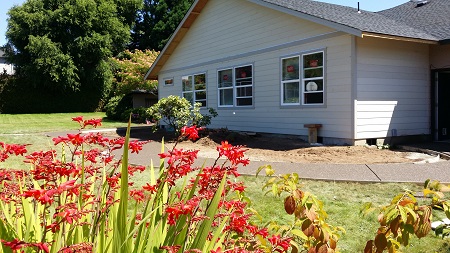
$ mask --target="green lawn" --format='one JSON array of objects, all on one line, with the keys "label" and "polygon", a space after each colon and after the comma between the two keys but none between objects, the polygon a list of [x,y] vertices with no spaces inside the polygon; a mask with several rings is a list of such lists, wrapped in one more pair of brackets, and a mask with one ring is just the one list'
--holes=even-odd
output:
[{"label": "green lawn", "polygon": [[[421,191],[421,186],[416,184],[405,184],[383,183],[364,184],[349,182],[330,182],[309,180],[305,180],[303,189],[312,193],[324,202],[325,209],[329,216],[329,223],[336,226],[341,226],[345,228],[346,233],[338,244],[341,251],[350,253],[357,252],[363,252],[365,244],[368,240],[374,239],[378,226],[377,217],[378,213],[373,213],[365,217],[361,215],[359,211],[365,202],[371,202],[377,206],[389,204],[394,196],[406,189],[417,191]],[[292,222],[293,216],[285,214],[283,202],[285,196],[280,198],[274,197],[271,193],[265,196],[261,188],[267,178],[263,177],[249,177],[247,176],[243,178],[247,187],[246,191],[248,196],[252,199],[253,208],[256,209],[263,218],[262,224],[274,220],[278,222]],[[414,238],[410,242],[410,247],[403,248],[402,252],[421,253],[429,252],[450,253],[450,239],[443,240],[432,233],[426,237],[421,239]],[[441,211],[434,210],[433,216],[442,218],[446,216]]]},{"label": "green lawn", "polygon": [[20,134],[33,133],[48,132],[62,130],[75,130],[79,128],[78,123],[71,120],[71,117],[82,116],[86,119],[99,118],[103,118],[103,122],[101,128],[106,128],[125,127],[126,123],[107,120],[104,112],[97,112],[95,113],[65,113],[43,114],[0,114],[0,134]]}]

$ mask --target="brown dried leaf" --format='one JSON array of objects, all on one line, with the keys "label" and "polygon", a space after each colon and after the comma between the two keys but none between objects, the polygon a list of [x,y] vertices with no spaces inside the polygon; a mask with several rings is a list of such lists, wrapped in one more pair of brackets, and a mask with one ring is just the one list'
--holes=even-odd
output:
[{"label": "brown dried leaf", "polygon": [[316,252],[319,253],[328,253],[328,245],[326,244],[320,244],[316,246]]},{"label": "brown dried leaf", "polygon": [[364,248],[364,253],[373,253],[373,240],[371,240],[367,242],[366,245],[365,250]]},{"label": "brown dried leaf", "polygon": [[307,219],[302,223],[302,230],[305,235],[309,237],[314,235],[314,229],[315,227],[311,220]]},{"label": "brown dried leaf", "polygon": [[294,213],[296,209],[296,202],[293,196],[291,195],[287,197],[286,196],[284,203],[285,211],[290,215]]},{"label": "brown dried leaf", "polygon": [[377,252],[383,252],[383,251],[387,246],[387,239],[385,235],[386,234],[380,233],[375,238],[374,243],[377,250]]}]

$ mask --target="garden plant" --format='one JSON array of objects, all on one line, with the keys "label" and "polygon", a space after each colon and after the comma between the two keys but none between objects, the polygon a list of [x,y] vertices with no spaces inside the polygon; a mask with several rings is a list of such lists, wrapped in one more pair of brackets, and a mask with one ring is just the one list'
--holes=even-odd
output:
[{"label": "garden plant", "polygon": [[[224,141],[217,147],[218,157],[211,165],[195,166],[198,151],[178,149],[176,142],[171,150],[161,150],[159,165],[149,167],[133,166],[128,163],[128,153],[140,153],[146,141],[130,141],[130,125],[126,137],[111,139],[95,132],[70,134],[52,139],[57,150],[39,151],[28,154],[26,145],[0,143],[0,163],[12,156],[24,156],[30,170],[0,169],[0,252],[212,252],[338,252],[338,241],[344,229],[329,224],[323,203],[311,193],[302,189],[299,176],[295,173],[277,176],[270,166],[261,167],[258,173],[264,170],[269,177],[264,188],[269,188],[267,192],[284,198],[284,210],[293,217],[290,225],[271,223],[257,226],[251,219],[257,212],[251,208],[244,183],[239,180],[238,166],[246,166],[250,161],[244,157],[245,147],[232,145]],[[410,235],[423,236],[430,232],[431,208],[442,208],[449,217],[449,202],[445,200],[443,192],[448,188],[436,182],[427,182],[424,196],[432,196],[432,203],[419,205],[412,194],[406,193],[395,197],[390,205],[380,209],[380,226],[374,240],[368,242],[365,252],[396,252]],[[199,129],[194,125],[181,127],[179,141],[186,138],[196,141]],[[81,117],[74,117],[82,129],[101,125],[101,119],[85,120]],[[134,185],[131,179],[138,175],[147,178],[145,185]],[[114,157],[112,151],[124,148],[122,157]],[[448,229],[442,225],[438,230],[443,236],[448,235]],[[366,205],[368,211],[372,206]]]}]

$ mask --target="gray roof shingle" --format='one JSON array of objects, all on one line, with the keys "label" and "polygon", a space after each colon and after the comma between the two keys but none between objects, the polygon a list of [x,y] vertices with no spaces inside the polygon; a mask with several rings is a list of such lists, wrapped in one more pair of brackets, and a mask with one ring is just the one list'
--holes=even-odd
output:
[{"label": "gray roof shingle", "polygon": [[417,8],[415,3],[411,2],[406,3],[393,8],[378,12],[380,14],[408,25],[424,31],[442,40],[450,39],[450,0],[429,0],[427,4],[426,4]]},{"label": "gray roof shingle", "polygon": [[[436,31],[442,32],[432,32],[425,27],[412,24],[399,19],[398,16],[407,15],[414,16],[409,13],[418,13],[425,12],[421,9],[425,7],[428,13],[434,9],[438,9],[444,5],[448,7],[450,0],[430,0],[431,2],[421,7],[415,8],[415,4],[409,3],[388,10],[384,12],[371,12],[361,10],[360,14],[357,9],[349,7],[309,0],[262,0],[260,1],[316,17],[365,32],[380,34],[435,41],[439,41],[445,38],[445,36],[440,36],[450,29],[450,13],[448,8],[441,8],[441,13],[447,13],[446,17],[432,15],[437,17],[427,23],[437,24]],[[430,25],[428,28],[435,28]]]}]

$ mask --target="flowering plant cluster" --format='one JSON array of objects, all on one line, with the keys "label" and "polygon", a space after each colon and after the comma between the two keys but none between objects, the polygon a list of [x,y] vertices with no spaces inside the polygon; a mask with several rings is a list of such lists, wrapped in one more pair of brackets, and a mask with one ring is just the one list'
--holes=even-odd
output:
[{"label": "flowering plant cluster", "polygon": [[[217,148],[219,155],[212,166],[196,166],[197,151],[174,149],[160,153],[161,161],[159,169],[154,167],[133,166],[128,164],[128,153],[139,153],[146,142],[129,141],[129,127],[126,137],[110,139],[99,133],[75,133],[53,138],[54,146],[61,146],[63,152],[59,154],[54,150],[27,153],[26,145],[0,143],[0,162],[13,155],[25,157],[25,162],[31,165],[31,170],[0,169],[0,233],[1,243],[0,252],[279,252],[286,252],[291,246],[292,237],[280,235],[251,223],[244,196],[245,186],[233,178],[239,177],[236,167],[250,163],[244,156],[245,148],[224,142]],[[183,127],[180,139],[187,138],[194,140],[198,138],[198,127]],[[128,178],[137,172],[149,178],[148,182],[140,187],[133,185]],[[85,120],[80,116],[72,119],[79,122],[81,130],[88,126],[96,127],[102,124],[97,119]],[[122,157],[116,159],[113,150],[124,149]]]}]

